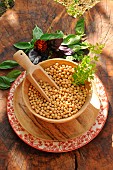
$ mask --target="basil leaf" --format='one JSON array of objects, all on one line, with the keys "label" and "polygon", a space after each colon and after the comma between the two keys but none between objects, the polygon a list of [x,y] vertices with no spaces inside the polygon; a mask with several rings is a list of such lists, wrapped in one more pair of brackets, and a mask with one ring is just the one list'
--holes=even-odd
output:
[{"label": "basil leaf", "polygon": [[37,26],[33,29],[33,39],[36,40],[40,39],[40,38],[43,34],[42,30]]},{"label": "basil leaf", "polygon": [[33,48],[33,45],[29,42],[19,42],[15,44],[14,43],[14,47],[18,48],[19,49],[24,49],[22,50],[27,49]]},{"label": "basil leaf", "polygon": [[44,41],[48,40],[57,39],[63,38],[63,35],[61,31],[60,33],[56,33],[50,34],[46,33],[41,36],[40,39],[42,40],[46,40]]},{"label": "basil leaf", "polygon": [[14,70],[10,72],[9,72],[6,77],[9,79],[10,83],[14,81],[21,73],[21,71],[19,70]]},{"label": "basil leaf", "polygon": [[81,46],[81,49],[85,49],[89,48],[89,44],[87,42],[83,42],[78,44]]},{"label": "basil leaf", "polygon": [[61,45],[70,45],[77,44],[79,41],[80,43],[81,37],[82,36],[71,34],[67,36],[66,35],[66,39],[65,37]]},{"label": "basil leaf", "polygon": [[85,25],[84,18],[80,18],[77,22],[75,29],[77,35],[83,35],[85,31]]},{"label": "basil leaf", "polygon": [[81,46],[79,45],[69,45],[68,47],[72,49],[74,52],[78,52],[81,48]]},{"label": "basil leaf", "polygon": [[31,43],[32,46],[33,44],[33,47],[36,40],[35,39],[31,39],[30,43]]},{"label": "basil leaf", "polygon": [[5,76],[0,76],[0,89],[4,90],[10,88],[10,83],[9,79]]},{"label": "basil leaf", "polygon": [[16,61],[10,60],[5,60],[7,61],[3,61],[0,65],[0,69],[10,69],[15,67],[19,65],[18,64]]}]

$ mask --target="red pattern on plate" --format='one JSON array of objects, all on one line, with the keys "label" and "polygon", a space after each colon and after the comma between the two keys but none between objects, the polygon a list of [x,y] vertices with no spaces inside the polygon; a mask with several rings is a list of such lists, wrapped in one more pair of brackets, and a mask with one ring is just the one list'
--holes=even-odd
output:
[{"label": "red pattern on plate", "polygon": [[15,132],[24,142],[33,147],[37,149],[42,150],[48,152],[65,152],[74,150],[79,148],[85,145],[95,138],[101,130],[103,127],[106,121],[108,113],[108,99],[106,94],[105,89],[102,83],[98,77],[96,75],[94,81],[97,89],[97,93],[98,93],[101,104],[100,110],[96,120],[92,127],[85,133],[82,135],[73,139],[72,139],[65,141],[47,141],[37,138],[33,136],[29,133],[21,126],[16,117],[14,112],[13,105],[13,100],[14,92],[16,88],[22,81],[25,76],[25,72],[23,72],[15,81],[10,89],[8,97],[7,106],[7,112],[10,124]]}]

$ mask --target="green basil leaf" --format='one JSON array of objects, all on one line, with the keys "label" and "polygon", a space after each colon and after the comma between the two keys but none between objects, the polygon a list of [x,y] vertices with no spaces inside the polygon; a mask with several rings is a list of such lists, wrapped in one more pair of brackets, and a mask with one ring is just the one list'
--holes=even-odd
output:
[{"label": "green basil leaf", "polygon": [[22,50],[26,49],[29,49],[33,47],[33,45],[29,42],[19,42],[15,44],[14,43],[14,47],[18,48],[19,49],[24,49]]},{"label": "green basil leaf", "polygon": [[84,18],[80,18],[77,22],[75,29],[77,35],[83,35],[85,31],[85,25]]},{"label": "green basil leaf", "polygon": [[63,36],[62,32],[58,33],[54,33],[52,34],[46,33],[41,36],[40,39],[43,40],[48,41],[46,40],[58,39],[63,38]]},{"label": "green basil leaf", "polygon": [[70,45],[77,44],[79,41],[80,43],[81,37],[82,36],[71,34],[67,36],[66,35],[66,39],[65,37],[61,45]]},{"label": "green basil leaf", "polygon": [[87,42],[83,42],[78,44],[81,46],[81,49],[85,49],[89,48],[89,44]]},{"label": "green basil leaf", "polygon": [[83,50],[79,50],[77,53],[77,55],[84,55],[84,51]]},{"label": "green basil leaf", "polygon": [[35,39],[31,39],[30,43],[31,43],[32,46],[33,44],[33,47],[36,40]]},{"label": "green basil leaf", "polygon": [[19,70],[14,70],[10,72],[9,72],[6,77],[9,78],[10,83],[14,81],[21,73],[21,71]]},{"label": "green basil leaf", "polygon": [[0,69],[10,69],[15,67],[19,65],[18,64],[16,61],[10,60],[5,60],[7,61],[3,61],[0,65]]},{"label": "green basil leaf", "polygon": [[37,26],[33,29],[33,39],[36,40],[40,39],[40,38],[43,34],[42,30]]},{"label": "green basil leaf", "polygon": [[9,79],[5,76],[0,76],[0,89],[4,90],[10,88],[10,83]]},{"label": "green basil leaf", "polygon": [[74,52],[78,52],[81,48],[81,46],[79,45],[69,45],[68,47],[72,49]]}]

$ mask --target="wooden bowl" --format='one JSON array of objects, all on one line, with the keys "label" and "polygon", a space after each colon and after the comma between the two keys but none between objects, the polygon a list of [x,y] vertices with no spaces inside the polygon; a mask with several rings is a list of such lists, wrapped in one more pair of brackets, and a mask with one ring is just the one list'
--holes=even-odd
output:
[{"label": "wooden bowl", "polygon": [[[37,117],[38,118],[43,120],[44,121],[51,123],[64,123],[72,120],[79,117],[85,110],[88,106],[90,103],[90,102],[92,95],[92,90],[91,92],[92,87],[92,83],[87,82],[85,85],[88,90],[90,91],[87,96],[86,99],[85,103],[84,104],[80,110],[75,114],[67,118],[63,118],[58,120],[56,119],[50,119],[42,116],[36,113],[35,110],[32,109],[29,101],[28,94],[28,89],[30,85],[30,83],[28,79],[27,78],[26,76],[24,80],[23,79],[22,88],[22,96],[25,103],[25,104],[31,113]],[[77,65],[77,63],[73,62],[63,59],[56,58],[54,59],[50,59],[39,63],[44,69],[55,64],[56,63],[62,64],[69,65],[73,67],[76,67]]]}]

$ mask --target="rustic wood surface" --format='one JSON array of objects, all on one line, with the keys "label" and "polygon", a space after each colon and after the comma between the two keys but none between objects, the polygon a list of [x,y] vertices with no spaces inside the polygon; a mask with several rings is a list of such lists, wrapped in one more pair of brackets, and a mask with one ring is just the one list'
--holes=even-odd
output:
[{"label": "rustic wood surface", "polygon": [[[105,47],[99,61],[98,66],[97,74],[105,86],[109,101],[109,109],[108,118],[105,125],[102,130],[96,138],[82,148],[70,152],[64,153],[48,153],[34,149],[26,144],[15,134],[8,121],[6,107],[7,98],[9,90],[4,91],[0,90],[0,170],[60,170],[58,169],[67,170],[113,170],[113,150],[112,146],[113,120],[113,67],[113,47],[112,43],[113,33],[113,1],[107,0],[103,0],[90,10],[91,11],[86,12],[84,16],[86,20],[86,31],[87,37],[89,42],[94,43],[98,42],[105,43]],[[61,30],[66,33],[73,33],[74,27],[77,20],[67,15],[64,7],[56,3],[51,0],[42,0],[38,1],[34,0],[30,1],[31,0],[16,0],[15,5],[12,9],[7,11],[0,19],[0,62],[7,59],[11,59],[16,50],[13,46],[13,44],[19,41],[27,41],[31,39],[31,33],[36,23],[44,31],[51,27],[52,30],[62,29]],[[0,75],[5,75],[8,71],[0,71]]]}]

